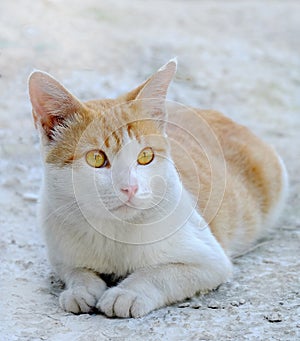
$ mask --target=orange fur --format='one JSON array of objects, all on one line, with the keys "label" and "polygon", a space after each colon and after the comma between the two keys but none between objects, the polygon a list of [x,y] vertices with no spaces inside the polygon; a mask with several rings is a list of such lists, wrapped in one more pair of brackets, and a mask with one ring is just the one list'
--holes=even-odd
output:
[{"label": "orange fur", "polygon": [[[199,209],[219,242],[228,253],[235,253],[247,247],[259,237],[265,228],[269,212],[279,199],[283,186],[282,169],[277,156],[273,149],[259,139],[246,128],[239,125],[228,118],[214,111],[196,111],[203,123],[201,127],[194,114],[186,120],[190,109],[186,108],[186,112],[180,112],[179,122],[187,129],[193,130],[198,138],[197,144],[193,139],[186,140],[179,130],[170,125],[167,133],[173,141],[172,156],[181,176],[185,187],[195,196],[199,195],[198,202]],[[115,153],[122,147],[122,137],[116,127],[127,126],[128,133],[138,140],[143,136],[160,133],[154,123],[150,121],[137,121],[139,114],[133,106],[122,106],[119,112],[121,101],[117,100],[92,101],[85,103],[86,110],[71,123],[70,128],[66,129],[48,155],[47,162],[63,165],[83,156],[78,151],[79,142],[84,132],[88,132],[84,141],[95,148],[99,147],[98,138],[86,127],[97,117],[95,131],[102,133],[100,140],[105,141],[106,152]],[[190,162],[182,163],[182,154],[177,154],[176,149],[178,143],[188,150],[189,154],[196,163],[201,191],[197,194],[198,187],[190,173]],[[222,147],[216,150],[215,142],[210,146],[210,141],[202,138],[204,126],[209,126]],[[199,148],[199,141],[204,144],[209,155],[205,155]],[[173,120],[173,112],[169,109],[169,120]],[[214,189],[211,198],[212,178]],[[108,110],[114,115],[104,115]],[[226,179],[226,187],[223,186]]]},{"label": "orange fur", "polygon": [[[198,143],[194,143],[193,139],[186,140],[171,126],[168,135],[178,143],[186,146],[196,162],[199,182],[203,185],[199,195],[198,202],[199,208],[217,239],[226,251],[231,254],[238,252],[253,243],[267,231],[269,214],[279,201],[285,185],[282,166],[275,151],[246,128],[215,111],[193,110],[193,115],[189,115],[192,110],[188,108],[180,112],[179,119],[175,108],[175,120],[198,136]],[[185,163],[180,162],[180,155],[176,154],[173,147],[172,156],[183,177],[183,181],[187,189],[196,196],[197,186],[191,181],[190,170]],[[203,136],[204,130],[209,127],[220,144],[220,149],[216,148],[216,141],[211,142]],[[199,147],[199,141],[204,145],[209,155],[205,158]],[[213,177],[214,195],[209,199],[212,185]],[[169,116],[172,121],[172,108]],[[200,116],[202,124],[198,125]]]},{"label": "orange fur", "polygon": [[[266,229],[271,211],[275,210],[285,185],[282,166],[274,150],[244,127],[215,111],[200,110],[168,104],[169,121],[167,131],[171,141],[172,157],[185,187],[196,199],[199,210],[209,225],[216,238],[228,254],[239,252],[259,238]],[[52,137],[55,141],[51,146],[46,157],[46,162],[56,164],[63,167],[82,157],[84,153],[80,146],[90,145],[92,149],[98,149],[101,142],[101,147],[111,159],[122,147],[122,127],[126,127],[129,136],[139,141],[150,135],[162,135],[157,122],[144,119],[141,115],[142,108],[140,102],[136,100],[148,80],[134,90],[116,99],[95,100],[81,103],[59,84],[59,88],[67,93],[68,104],[64,106],[64,119],[67,123],[63,122],[61,116],[42,116],[41,124],[48,135],[52,132]],[[154,148],[156,152],[166,155],[167,145],[158,143]],[[196,170],[191,168],[189,157],[196,166]],[[189,131],[193,136],[186,135],[182,131]],[[36,123],[38,116],[34,111],[34,116]],[[52,110],[56,110],[54,101]]]},{"label": "orange fur", "polygon": [[[35,122],[40,132],[42,152],[45,159],[45,175],[41,201],[40,215],[48,246],[49,259],[66,284],[66,290],[60,294],[61,308],[75,313],[88,312],[94,307],[109,316],[132,317],[143,316],[152,310],[194,295],[198,291],[216,288],[230,277],[232,266],[229,257],[242,252],[266,232],[269,225],[280,212],[287,183],[284,166],[274,150],[245,128],[215,111],[199,110],[165,102],[168,87],[176,71],[176,60],[171,60],[138,88],[116,99],[80,102],[52,77],[42,72],[34,72],[29,79],[29,89]],[[124,278],[115,288],[108,288],[99,274],[111,273]],[[142,152],[151,148],[150,157],[139,158]]]}]

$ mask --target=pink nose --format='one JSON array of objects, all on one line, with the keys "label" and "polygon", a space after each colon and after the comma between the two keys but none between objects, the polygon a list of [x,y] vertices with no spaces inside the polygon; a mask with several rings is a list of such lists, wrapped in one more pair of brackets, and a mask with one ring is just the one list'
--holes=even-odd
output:
[{"label": "pink nose", "polygon": [[130,199],[134,196],[138,189],[138,186],[136,185],[128,185],[130,186],[121,189],[122,193],[126,194],[128,196],[128,200],[132,200]]}]

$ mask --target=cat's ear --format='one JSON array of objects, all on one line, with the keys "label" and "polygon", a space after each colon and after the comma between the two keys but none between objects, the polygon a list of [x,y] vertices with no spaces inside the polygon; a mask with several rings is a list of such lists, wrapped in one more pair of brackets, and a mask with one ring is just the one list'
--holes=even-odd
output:
[{"label": "cat's ear", "polygon": [[39,71],[34,71],[29,78],[29,91],[30,99],[32,104],[34,121],[36,126],[40,125],[48,138],[51,139],[53,130],[55,126],[61,123],[72,114],[81,112],[83,109],[83,105],[57,81],[47,73]]},{"label": "cat's ear", "polygon": [[137,100],[142,100],[143,105],[143,109],[149,112],[154,119],[165,121],[166,119],[165,101],[166,99],[168,88],[176,72],[177,68],[177,59],[172,59],[163,66],[155,73],[139,88],[139,92],[135,98]]}]

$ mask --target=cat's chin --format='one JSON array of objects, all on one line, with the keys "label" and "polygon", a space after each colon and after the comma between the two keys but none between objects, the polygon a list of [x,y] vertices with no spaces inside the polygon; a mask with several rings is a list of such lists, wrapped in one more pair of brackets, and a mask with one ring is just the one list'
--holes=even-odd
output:
[{"label": "cat's chin", "polygon": [[142,210],[132,205],[130,205],[125,203],[123,204],[118,206],[112,209],[110,209],[111,214],[112,214],[118,218],[118,219],[131,220],[135,217],[139,216],[140,215]]}]

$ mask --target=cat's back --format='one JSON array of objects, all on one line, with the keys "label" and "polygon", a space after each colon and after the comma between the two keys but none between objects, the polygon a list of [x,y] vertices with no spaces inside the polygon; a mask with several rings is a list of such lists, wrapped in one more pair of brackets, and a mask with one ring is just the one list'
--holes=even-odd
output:
[{"label": "cat's back", "polygon": [[194,109],[171,104],[169,108],[169,121],[168,134],[171,138],[172,150],[172,156],[186,188],[198,199],[197,204],[204,217],[209,224],[211,229],[223,247],[231,254],[242,250],[263,234],[266,229],[278,215],[283,205],[287,184],[286,172],[282,162],[273,148],[254,135],[250,130],[215,111]]}]

